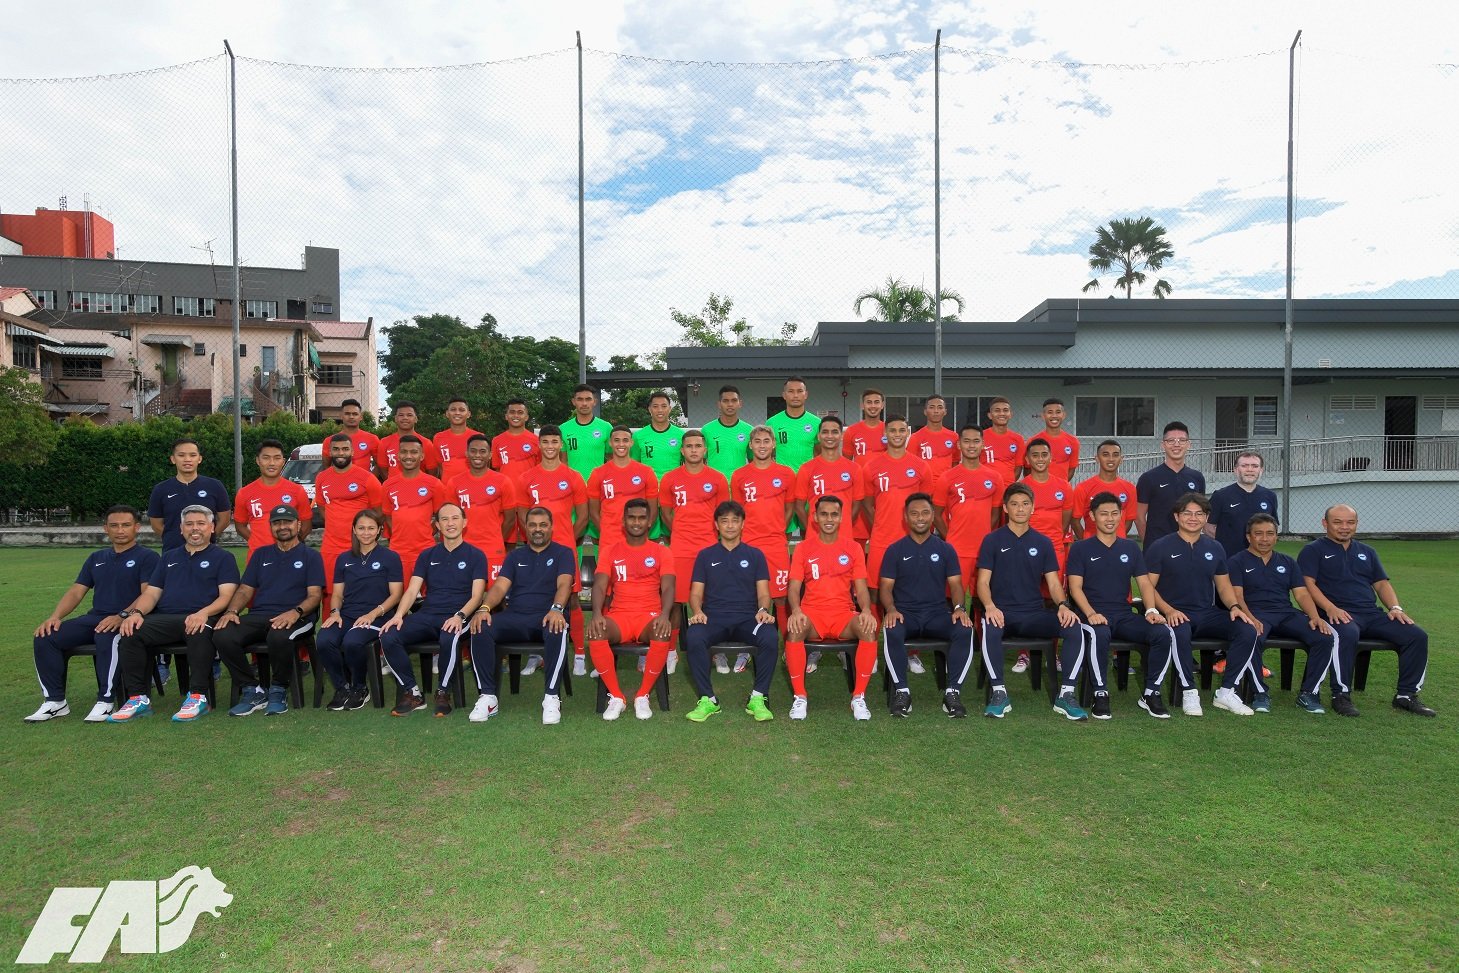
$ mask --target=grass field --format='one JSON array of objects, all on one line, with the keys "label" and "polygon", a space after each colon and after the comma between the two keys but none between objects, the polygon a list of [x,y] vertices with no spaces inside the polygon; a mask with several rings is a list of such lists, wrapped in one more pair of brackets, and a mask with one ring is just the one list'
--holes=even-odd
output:
[{"label": "grass field", "polygon": [[[1072,724],[1056,717],[1025,681],[1011,684],[1015,708],[1008,720],[947,721],[936,708],[931,675],[914,678],[914,715],[894,722],[876,700],[870,724],[853,724],[835,662],[811,677],[811,719],[791,725],[783,674],[771,699],[775,722],[755,725],[735,707],[701,727],[683,720],[691,695],[685,666],[673,677],[674,711],[649,723],[598,721],[585,679],[554,729],[540,726],[539,681],[487,725],[376,710],[170,724],[176,694],[163,700],[164,715],[134,726],[82,725],[94,684],[87,662],[71,665],[71,718],[35,727],[21,721],[38,703],[29,639],[79,565],[81,550],[0,550],[0,758],[7,790],[0,819],[0,965],[14,959],[53,887],[168,877],[183,864],[209,865],[235,898],[218,919],[203,915],[187,945],[164,956],[108,954],[108,967],[131,970],[1152,970],[1459,970],[1459,699],[1452,581],[1459,543],[1391,542],[1377,544],[1407,608],[1434,636],[1425,699],[1441,716],[1425,721],[1391,710],[1394,658],[1375,659],[1359,721],[1306,715],[1278,690],[1271,715],[1243,719],[1209,708],[1205,718],[1152,721],[1117,693],[1112,723]],[[717,678],[722,699],[743,699],[749,674]]]}]

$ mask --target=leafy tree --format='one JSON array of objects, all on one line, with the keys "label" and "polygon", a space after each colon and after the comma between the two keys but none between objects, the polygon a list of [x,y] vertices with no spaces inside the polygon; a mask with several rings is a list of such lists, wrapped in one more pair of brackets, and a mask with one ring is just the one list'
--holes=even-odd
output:
[{"label": "leafy tree", "polygon": [[[670,395],[672,404],[669,421],[676,423],[682,420],[682,413],[676,401],[677,395],[673,389],[666,386],[660,389],[650,388],[623,389],[606,392],[603,397],[601,412],[603,418],[611,423],[627,425],[636,428],[650,423],[647,407],[649,398],[655,391],[665,391]],[[636,355],[614,355],[609,358],[609,369],[615,371],[663,370],[666,366],[662,354],[655,353],[645,356],[647,360],[641,363]]]},{"label": "leafy tree", "polygon": [[458,396],[466,399],[473,412],[472,427],[491,434],[503,431],[506,402],[513,398],[525,399],[534,424],[561,422],[571,414],[571,390],[577,383],[578,345],[556,337],[504,336],[496,331],[495,321],[484,321],[481,328],[470,329],[436,350],[412,379],[395,387],[391,398],[414,400],[420,413],[420,428],[428,434],[445,427],[444,410],[450,399]]},{"label": "leafy tree", "polygon": [[9,462],[22,465],[42,464],[52,452],[59,436],[58,428],[49,418],[49,413],[44,403],[44,389],[40,384],[31,380],[28,372],[18,368],[6,367],[0,370],[0,454]]},{"label": "leafy tree", "polygon": [[[1174,258],[1174,251],[1166,237],[1166,229],[1148,216],[1131,219],[1112,219],[1107,227],[1097,227],[1097,239],[1089,248],[1089,265],[1095,276],[1082,287],[1083,292],[1097,291],[1100,285],[1099,277],[1117,269],[1121,272],[1114,282],[1115,289],[1125,289],[1127,299],[1133,297],[1133,286],[1145,284],[1147,277],[1145,270],[1159,271],[1166,260]],[[1171,293],[1172,287],[1165,279],[1158,279],[1152,287],[1155,298],[1163,299]]]},{"label": "leafy tree", "polygon": [[772,346],[803,344],[805,339],[796,340],[797,324],[790,322],[783,322],[778,337],[758,338],[753,335],[754,328],[743,317],[730,321],[734,303],[732,298],[711,293],[703,309],[698,314],[690,314],[675,308],[670,308],[670,316],[683,330],[680,344],[699,347]]},{"label": "leafy tree", "polygon": [[[416,315],[411,321],[399,321],[380,329],[387,342],[387,350],[379,353],[379,360],[386,373],[382,380],[392,400],[401,398],[397,391],[422,372],[437,351],[455,339],[469,335],[474,331],[457,316],[442,314]],[[494,332],[497,322],[493,315],[487,314],[482,317],[479,328]]]},{"label": "leafy tree", "polygon": [[[897,323],[914,322],[931,322],[936,320],[937,310],[931,293],[926,289],[889,276],[884,286],[858,295],[854,304],[854,312],[860,316],[864,304],[872,304],[873,316],[867,320]],[[942,315],[943,321],[954,320],[965,310],[965,300],[958,292],[945,288],[941,292],[941,304],[952,302],[956,307],[956,313]]]}]

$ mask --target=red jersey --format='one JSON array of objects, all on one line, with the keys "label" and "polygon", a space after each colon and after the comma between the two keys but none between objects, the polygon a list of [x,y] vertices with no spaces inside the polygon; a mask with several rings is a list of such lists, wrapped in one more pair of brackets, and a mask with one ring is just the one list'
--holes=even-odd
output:
[{"label": "red jersey", "polygon": [[997,428],[991,426],[983,431],[984,453],[984,463],[993,465],[1002,476],[1006,486],[1017,480],[1024,467],[1024,457],[1026,446],[1024,436],[1010,429],[1005,433],[998,433]]},{"label": "red jersey", "polygon": [[662,578],[675,572],[673,553],[658,542],[647,541],[637,546],[623,542],[614,544],[604,550],[596,565],[595,574],[606,576],[611,611],[641,614],[661,612],[663,605],[661,586]]},{"label": "red jersey", "polygon": [[[1061,431],[1057,435],[1044,431],[1039,433],[1037,437],[1029,438],[1042,438],[1049,442],[1051,451],[1050,476],[1068,480],[1072,478],[1072,474],[1079,462],[1079,441],[1075,436]],[[1028,468],[1027,460],[1025,455],[1024,467]]]},{"label": "red jersey", "polygon": [[267,487],[260,478],[246,485],[236,494],[232,522],[249,525],[250,531],[248,550],[249,555],[259,548],[275,543],[270,528],[269,516],[273,508],[280,505],[290,505],[298,512],[301,524],[308,525],[312,516],[312,504],[304,488],[295,482],[281,478],[275,485]]},{"label": "red jersey", "polygon": [[[1136,521],[1138,503],[1135,486],[1123,478],[1116,477],[1113,481],[1103,481],[1096,475],[1080,482],[1073,490],[1073,517],[1076,524],[1084,522],[1090,513],[1090,505],[1094,496],[1102,492],[1110,492],[1119,498],[1123,513],[1116,536],[1127,537],[1128,527]],[[1095,529],[1091,519],[1083,532],[1083,536],[1094,536]]]},{"label": "red jersey", "polygon": [[352,532],[354,518],[361,509],[379,509],[383,502],[383,490],[380,482],[367,467],[356,464],[342,471],[328,465],[315,476],[315,500],[323,510],[325,519],[322,546],[334,549],[350,548],[353,539]]},{"label": "red jersey", "polygon": [[[400,434],[394,433],[379,440],[375,454],[375,469],[385,471],[388,478],[399,474],[398,449]],[[419,433],[411,433],[420,439],[423,453],[420,469],[423,472],[438,468],[440,464],[440,453],[429,437]]]},{"label": "red jersey", "polygon": [[667,472],[660,481],[659,496],[661,509],[672,509],[672,524],[670,528],[670,546],[677,559],[693,559],[702,549],[715,543],[718,537],[713,518],[715,508],[721,502],[730,498],[729,483],[722,474],[706,465],[698,474],[690,473],[686,467],[681,466]]},{"label": "red jersey", "polygon": [[[342,429],[339,433],[344,433],[350,436],[353,447],[353,464],[368,471],[372,468],[375,454],[379,441],[378,437],[373,434],[362,429],[349,433]],[[326,465],[329,461],[330,441],[335,433],[325,438],[322,444],[323,448],[323,455]]]},{"label": "red jersey", "polygon": [[384,511],[390,521],[390,547],[400,554],[406,576],[413,570],[415,556],[435,543],[432,516],[441,505],[453,499],[439,479],[428,474],[418,473],[413,477],[408,478],[400,474],[393,475],[383,483]]},{"label": "red jersey", "polygon": [[637,498],[656,501],[658,497],[658,478],[649,467],[639,462],[630,460],[623,468],[610,461],[594,469],[587,483],[588,497],[599,501],[598,543],[601,549],[626,540],[623,531],[623,508],[629,500]]},{"label": "red jersey", "polygon": [[457,476],[468,472],[469,468],[466,458],[466,448],[470,438],[480,434],[475,430],[468,428],[461,434],[454,433],[449,428],[438,433],[433,437],[432,442],[440,457],[441,468],[439,478],[449,485]]},{"label": "red jersey", "polygon": [[526,467],[540,465],[540,452],[538,436],[529,430],[516,435],[508,431],[499,434],[491,439],[495,467],[519,480]]},{"label": "red jersey", "polygon": [[796,545],[791,561],[790,580],[804,583],[799,605],[810,611],[837,611],[856,606],[851,594],[852,586],[856,580],[867,581],[865,558],[859,545],[848,537],[840,536],[831,544],[824,543],[818,534]]},{"label": "red jersey", "polygon": [[934,505],[940,510],[947,527],[946,539],[964,560],[976,558],[983,539],[991,531],[994,514],[1000,508],[1007,483],[998,468],[987,464],[971,469],[961,464],[940,475],[932,491]]},{"label": "red jersey", "polygon": [[827,461],[818,455],[803,463],[797,474],[796,500],[806,502],[812,519],[814,515],[814,503],[819,497],[827,495],[838,496],[843,502],[843,517],[849,521],[851,506],[864,497],[864,484],[860,468],[849,459]]},{"label": "red jersey", "polygon": [[796,474],[786,465],[773,462],[763,470],[750,463],[736,470],[730,480],[731,496],[745,507],[746,513],[743,541],[765,552],[769,550],[787,551],[788,541],[786,535],[788,516],[786,506],[794,501],[796,494]]},{"label": "red jersey", "polygon": [[886,451],[885,422],[880,422],[873,426],[864,421],[860,421],[845,428],[842,443],[842,452],[845,457],[855,459],[859,462],[872,455]]},{"label": "red jersey", "polygon": [[1051,475],[1047,481],[1040,483],[1030,476],[1020,480],[1034,492],[1034,511],[1029,522],[1031,528],[1046,536],[1059,554],[1061,563],[1067,545],[1063,517],[1064,512],[1073,510],[1073,490],[1067,480]]},{"label": "red jersey", "polygon": [[516,486],[505,474],[486,468],[479,477],[470,471],[457,475],[448,482],[447,488],[466,513],[465,541],[482,550],[492,565],[500,566],[505,558],[503,527],[504,514],[514,517],[518,503]]},{"label": "red jersey", "polygon": [[553,519],[553,540],[575,550],[578,544],[575,528],[574,512],[576,507],[587,502],[587,488],[582,476],[560,461],[555,468],[548,470],[539,465],[529,467],[518,482],[518,507],[542,506],[551,511]]},{"label": "red jersey", "polygon": [[933,431],[930,426],[924,426],[912,434],[907,445],[908,452],[919,458],[938,474],[960,461],[959,434],[946,427]]},{"label": "red jersey", "polygon": [[874,515],[870,540],[871,548],[883,550],[906,533],[903,516],[906,497],[915,492],[931,492],[935,479],[926,463],[909,452],[895,459],[886,453],[875,455],[866,461],[862,468],[865,496],[874,501],[873,511]]}]

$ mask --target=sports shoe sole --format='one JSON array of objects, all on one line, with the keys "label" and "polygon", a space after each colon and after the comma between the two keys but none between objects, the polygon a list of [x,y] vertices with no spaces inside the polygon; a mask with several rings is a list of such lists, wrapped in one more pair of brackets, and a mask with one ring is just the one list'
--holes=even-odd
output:
[{"label": "sports shoe sole", "polygon": [[1170,719],[1170,714],[1168,711],[1164,713],[1157,713],[1152,711],[1143,697],[1137,702],[1137,706],[1154,718],[1159,719]]}]

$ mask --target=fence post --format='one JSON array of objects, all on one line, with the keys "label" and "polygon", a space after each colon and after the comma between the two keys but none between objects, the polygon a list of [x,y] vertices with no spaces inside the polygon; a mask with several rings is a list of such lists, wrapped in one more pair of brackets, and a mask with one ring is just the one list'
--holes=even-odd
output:
[{"label": "fence post", "polygon": [[1284,354],[1282,403],[1283,413],[1283,465],[1281,511],[1282,517],[1289,520],[1291,507],[1290,500],[1291,483],[1290,462],[1292,414],[1293,322],[1294,188],[1294,122],[1295,54],[1302,33],[1300,29],[1293,40],[1289,53],[1286,230],[1286,280],[1284,310]]},{"label": "fence post", "polygon": [[236,58],[226,38],[224,44],[229,61],[229,99],[230,180],[231,252],[233,275],[232,326],[233,430],[234,491],[241,490],[243,485],[241,420],[241,366],[239,352],[241,321],[241,289],[238,216],[238,184]]}]

